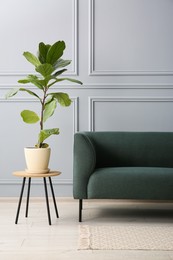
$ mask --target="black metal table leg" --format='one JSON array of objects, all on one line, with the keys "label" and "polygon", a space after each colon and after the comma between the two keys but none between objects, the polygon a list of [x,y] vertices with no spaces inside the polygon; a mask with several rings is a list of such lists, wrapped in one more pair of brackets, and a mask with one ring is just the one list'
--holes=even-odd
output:
[{"label": "black metal table leg", "polygon": [[45,193],[46,201],[47,209],[48,217],[49,225],[51,225],[50,209],[49,208],[48,194],[47,189],[46,177],[43,177],[44,185],[45,189]]},{"label": "black metal table leg", "polygon": [[28,217],[28,211],[29,201],[30,191],[31,181],[31,177],[29,177],[28,184],[28,189],[27,196],[26,209],[25,217]]},{"label": "black metal table leg", "polygon": [[21,191],[18,205],[16,217],[15,222],[16,225],[18,223],[18,219],[21,205],[23,193],[25,184],[26,177],[24,177],[23,180]]},{"label": "black metal table leg", "polygon": [[53,186],[52,181],[50,176],[49,178],[50,186],[52,194],[54,205],[57,218],[59,218],[58,210],[57,207],[56,203],[55,196],[53,188]]},{"label": "black metal table leg", "polygon": [[79,222],[82,222],[82,214],[83,204],[83,200],[81,199],[79,199]]}]

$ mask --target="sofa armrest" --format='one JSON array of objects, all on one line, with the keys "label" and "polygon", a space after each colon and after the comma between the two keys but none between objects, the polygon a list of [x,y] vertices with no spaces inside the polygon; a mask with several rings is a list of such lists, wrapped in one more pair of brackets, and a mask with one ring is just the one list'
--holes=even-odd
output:
[{"label": "sofa armrest", "polygon": [[96,162],[96,156],[94,147],[91,141],[88,136],[86,136],[84,132],[82,133],[76,133],[74,136],[74,147],[73,176],[73,194],[74,198],[79,199],[83,199],[87,198],[87,188],[89,179],[95,168]]}]

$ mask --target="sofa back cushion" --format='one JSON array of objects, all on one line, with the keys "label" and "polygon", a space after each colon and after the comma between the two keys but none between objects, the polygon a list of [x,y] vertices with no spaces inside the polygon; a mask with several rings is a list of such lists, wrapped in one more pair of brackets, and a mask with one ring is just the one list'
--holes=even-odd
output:
[{"label": "sofa back cushion", "polygon": [[83,132],[86,136],[92,143],[95,150],[96,156],[96,168],[109,167],[158,167],[173,167],[173,132]]}]

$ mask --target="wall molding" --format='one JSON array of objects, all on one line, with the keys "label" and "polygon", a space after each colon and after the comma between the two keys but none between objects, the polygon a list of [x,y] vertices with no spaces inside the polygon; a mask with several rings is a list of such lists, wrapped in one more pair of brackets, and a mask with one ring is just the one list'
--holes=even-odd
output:
[{"label": "wall molding", "polygon": [[[84,84],[84,89],[117,89],[138,89],[136,90],[145,89],[173,89],[173,84],[167,84],[169,83],[163,84],[155,84],[149,83],[145,84],[139,83],[130,84],[122,83],[99,83],[91,84],[89,83],[87,84],[88,83]],[[82,89],[82,87],[79,88]]]},{"label": "wall molding", "polygon": [[130,75],[137,76],[164,76],[162,75],[166,76],[173,75],[173,71],[161,70],[136,70],[96,70],[95,67],[95,59],[94,55],[95,51],[95,41],[94,37],[95,31],[95,22],[94,24],[95,18],[95,0],[89,0],[89,70],[89,75],[92,76],[122,76],[120,75],[126,76]]},{"label": "wall molding", "polygon": [[[73,63],[72,65],[72,69],[70,72],[70,69],[67,73],[63,73],[65,74],[63,75],[70,76],[78,75],[78,0],[71,0],[73,1],[72,14],[72,32],[73,38],[72,36],[73,48],[72,59]],[[38,75],[33,71],[0,71],[0,76],[24,76],[28,74],[34,74]]]},{"label": "wall molding", "polygon": [[106,97],[101,96],[103,97],[90,97],[88,98],[88,102],[89,114],[88,112],[89,117],[88,119],[89,127],[88,131],[95,131],[95,104],[98,102],[173,102],[173,98],[167,97],[110,97],[104,96]]},{"label": "wall molding", "polygon": [[73,70],[64,75],[70,75],[68,76],[74,75],[78,75],[78,0],[73,0],[73,20],[74,26],[72,27],[73,31],[73,61],[72,59],[73,63]]},{"label": "wall molding", "polygon": [[[133,89],[173,89],[173,84],[171,83],[147,83],[104,83],[83,83],[83,85],[77,85],[64,84],[60,86],[58,85],[53,85],[55,86],[50,89],[54,90],[53,89],[57,90],[57,88],[60,89],[66,89],[70,90],[77,89],[83,90],[92,89]],[[19,84],[0,84],[0,91],[2,90],[8,92],[11,88],[15,88],[19,87]],[[26,85],[28,86],[24,88],[28,88],[34,90],[38,90],[38,88],[32,85]]]},{"label": "wall molding", "polygon": [[74,134],[79,131],[79,97],[71,97],[71,98],[73,102],[73,132]]}]

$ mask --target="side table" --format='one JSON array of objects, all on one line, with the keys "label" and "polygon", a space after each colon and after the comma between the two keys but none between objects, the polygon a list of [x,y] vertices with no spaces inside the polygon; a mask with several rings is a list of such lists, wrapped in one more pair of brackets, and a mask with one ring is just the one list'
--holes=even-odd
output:
[{"label": "side table", "polygon": [[18,222],[18,221],[20,210],[22,199],[24,189],[25,185],[26,178],[28,178],[28,189],[27,193],[26,210],[25,217],[28,217],[29,198],[30,194],[31,180],[31,178],[43,178],[45,193],[46,203],[47,207],[48,219],[49,225],[51,225],[51,220],[49,204],[48,195],[46,178],[48,178],[49,179],[50,187],[52,194],[54,205],[55,209],[56,217],[59,218],[58,211],[56,203],[54,191],[52,182],[51,177],[60,175],[62,173],[58,171],[51,171],[47,173],[36,173],[38,174],[29,173],[25,171],[15,171],[17,172],[13,172],[13,175],[18,177],[22,177],[23,179],[21,191],[18,204],[17,212],[15,222],[16,225]]}]

